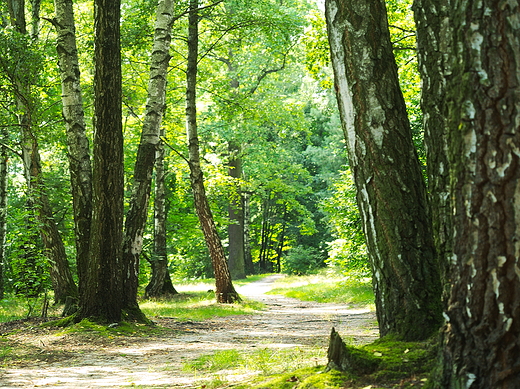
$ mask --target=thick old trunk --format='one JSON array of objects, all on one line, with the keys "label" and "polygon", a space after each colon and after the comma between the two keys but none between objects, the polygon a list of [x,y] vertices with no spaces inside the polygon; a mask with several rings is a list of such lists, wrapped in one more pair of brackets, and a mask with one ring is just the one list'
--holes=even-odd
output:
[{"label": "thick old trunk", "polygon": [[389,34],[384,0],[366,1],[326,0],[326,17],[337,91],[337,97],[349,154],[349,163],[352,170],[357,190],[357,199],[362,217],[365,235],[373,272],[373,282],[380,335],[394,334],[406,340],[419,340],[430,336],[441,325],[441,288],[439,270],[436,261],[430,222],[427,211],[426,192],[412,138],[405,106],[398,81],[396,66]]},{"label": "thick old trunk", "polygon": [[171,29],[173,22],[173,0],[161,0],[158,5],[156,15],[154,42],[153,46],[145,117],[135,165],[132,186],[132,193],[125,223],[125,233],[123,245],[123,282],[124,298],[123,307],[133,312],[139,311],[137,300],[139,260],[142,249],[143,235],[146,224],[151,188],[152,174],[155,162],[157,148],[160,142],[161,126],[165,105],[167,74],[170,56],[169,52],[171,39]]},{"label": "thick old trunk", "polygon": [[445,54],[452,58],[451,71],[447,76],[448,131],[453,219],[453,243],[452,288],[446,315],[442,362],[442,376],[437,388],[506,389],[518,388],[520,380],[520,343],[518,337],[520,330],[520,131],[519,127],[520,107],[519,103],[520,89],[520,26],[518,22],[519,2],[504,2],[486,0],[469,5],[465,2],[455,2],[449,14],[453,31],[451,44]]},{"label": "thick old trunk", "polygon": [[90,156],[89,141],[86,134],[82,94],[80,83],[80,74],[76,41],[74,17],[72,0],[55,0],[55,6],[56,18],[52,20],[57,32],[57,42],[56,47],[58,55],[62,89],[62,112],[66,127],[70,176],[73,205],[76,245],[76,260],[80,294],[85,285],[89,255],[90,231],[92,212],[92,170]]},{"label": "thick old trunk", "polygon": [[152,269],[152,273],[150,281],[145,290],[146,297],[158,297],[166,295],[173,295],[178,293],[175,289],[173,285],[169,274],[167,252],[166,235],[166,204],[165,200],[166,196],[164,158],[164,146],[162,140],[158,146],[156,157],[155,171],[156,169],[155,184],[154,207],[154,253],[153,257],[150,261]]},{"label": "thick old trunk", "polygon": [[450,281],[450,266],[452,251],[452,231],[451,210],[449,190],[449,172],[448,149],[446,128],[445,83],[444,77],[446,70],[445,60],[443,53],[446,36],[449,31],[447,5],[435,0],[414,0],[414,12],[417,29],[417,48],[422,90],[421,105],[423,116],[424,134],[427,158],[428,192],[434,239],[441,276],[445,301],[449,295]]},{"label": "thick old trunk", "polygon": [[205,192],[203,175],[200,164],[199,143],[197,129],[196,94],[198,50],[198,0],[190,0],[190,7],[188,41],[188,56],[186,102],[186,113],[189,156],[190,178],[196,210],[211,258],[215,276],[217,301],[223,303],[232,303],[240,299],[232,283],[227,262],[224,251],[209,205]]},{"label": "thick old trunk", "polygon": [[80,296],[79,310],[76,319],[89,318],[102,322],[119,322],[122,317],[123,295],[121,278],[122,264],[123,196],[124,181],[123,160],[123,144],[121,94],[122,87],[120,37],[120,0],[96,0],[94,6],[95,30],[94,127],[95,125],[93,163],[93,211],[91,231],[90,258],[87,273],[87,282]]}]

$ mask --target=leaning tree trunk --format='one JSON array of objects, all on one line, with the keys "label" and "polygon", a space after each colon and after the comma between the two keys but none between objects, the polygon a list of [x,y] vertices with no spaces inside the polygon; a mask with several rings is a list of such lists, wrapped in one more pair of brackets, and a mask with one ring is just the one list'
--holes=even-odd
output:
[{"label": "leaning tree trunk", "polygon": [[94,6],[95,30],[94,45],[95,49],[94,108],[94,123],[95,129],[93,147],[93,208],[89,265],[87,271],[87,282],[80,296],[79,309],[74,319],[90,318],[100,322],[119,322],[122,317],[123,296],[122,285],[122,247],[124,179],[123,158],[122,101],[121,54],[120,43],[120,0],[95,0]]},{"label": "leaning tree trunk", "polygon": [[73,8],[73,0],[55,0],[55,6],[56,18],[51,20],[57,32],[57,40],[56,49],[58,54],[62,91],[62,112],[66,127],[70,176],[75,230],[76,254],[76,260],[80,294],[85,285],[89,255],[90,231],[92,212],[92,170],[90,156],[89,141],[86,135],[86,128],[80,79],[80,74],[75,32],[75,28]]},{"label": "leaning tree trunk", "polygon": [[[34,108],[30,94],[30,85],[22,78],[15,77],[14,83],[16,92],[15,100],[19,109],[18,117],[21,135],[22,158],[24,165],[24,172],[28,189],[28,195],[35,207],[35,213],[40,225],[40,232],[44,246],[46,255],[49,259],[50,265],[50,273],[55,302],[65,302],[68,297],[77,298],[77,288],[74,282],[70,269],[61,235],[54,220],[54,216],[44,187],[38,144],[36,137],[33,131],[32,115]],[[24,2],[12,0],[8,2],[11,12],[12,24],[20,34],[28,34],[24,17]]]},{"label": "leaning tree trunk", "polygon": [[152,175],[158,146],[160,142],[161,125],[164,112],[167,80],[167,74],[170,56],[171,30],[174,19],[173,14],[174,0],[161,0],[157,7],[154,39],[151,62],[145,117],[132,180],[132,192],[128,211],[126,216],[123,249],[123,259],[124,309],[142,317],[137,301],[139,263],[139,259],[142,249],[143,235],[146,224],[151,188]]},{"label": "leaning tree trunk", "polygon": [[445,36],[449,31],[447,5],[437,0],[414,0],[414,12],[417,29],[417,49],[422,92],[421,103],[427,160],[428,191],[434,239],[443,287],[443,301],[448,299],[450,285],[450,266],[452,251],[452,229],[450,197],[449,164],[447,150],[445,91],[445,61],[442,53]]},{"label": "leaning tree trunk", "polygon": [[158,145],[155,167],[156,172],[155,179],[154,212],[154,253],[150,262],[152,269],[152,273],[150,281],[145,290],[146,297],[158,297],[166,295],[173,295],[178,293],[175,289],[173,285],[169,274],[166,238],[166,197],[165,178],[164,155],[164,146],[162,140]]},{"label": "leaning tree trunk", "polygon": [[441,288],[439,270],[436,261],[430,222],[428,215],[425,188],[412,138],[404,101],[400,88],[388,28],[385,4],[383,0],[326,0],[326,16],[338,102],[349,154],[349,163],[352,170],[357,190],[357,199],[361,214],[373,273],[373,284],[376,301],[376,308],[381,336],[394,334],[406,340],[425,339],[437,330],[441,323]]},{"label": "leaning tree trunk", "polygon": [[233,286],[225,254],[205,192],[203,174],[200,164],[199,143],[197,129],[196,94],[198,50],[198,0],[190,0],[188,42],[188,58],[186,98],[186,113],[189,156],[190,178],[196,210],[211,258],[215,276],[217,301],[223,303],[231,303],[241,300]]},{"label": "leaning tree trunk", "polygon": [[476,3],[455,2],[450,12],[453,41],[445,55],[453,60],[450,73],[447,77],[448,131],[453,219],[453,253],[452,290],[446,314],[442,362],[443,378],[437,384],[437,388],[506,389],[518,388],[520,380],[520,145],[520,30],[518,2],[484,0]]}]

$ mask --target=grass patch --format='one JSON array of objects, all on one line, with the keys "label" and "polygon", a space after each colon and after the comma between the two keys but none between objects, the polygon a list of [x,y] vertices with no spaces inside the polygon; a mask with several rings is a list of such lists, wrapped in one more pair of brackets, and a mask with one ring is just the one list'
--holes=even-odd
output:
[{"label": "grass patch", "polygon": [[216,373],[221,370],[234,370],[237,372],[257,372],[266,375],[283,373],[304,367],[313,367],[324,361],[325,355],[325,351],[320,348],[302,348],[298,347],[294,348],[283,348],[263,347],[250,351],[246,351],[233,349],[229,350],[223,350],[201,356],[184,364],[183,370],[187,371]]},{"label": "grass patch", "polygon": [[[110,339],[119,336],[147,336],[156,333],[161,330],[159,329],[138,323],[121,322],[116,325],[110,325],[106,326],[91,321],[87,319],[83,319],[78,323],[73,324],[66,327],[56,335],[64,334],[81,333],[81,334],[90,333],[100,337],[108,338]],[[49,322],[44,325],[51,325],[58,322]]]},{"label": "grass patch", "polygon": [[263,309],[264,305],[260,302],[245,300],[239,303],[231,304],[222,304],[216,303],[214,292],[191,292],[176,295],[169,299],[160,299],[146,300],[140,303],[140,307],[143,313],[149,318],[158,317],[167,317],[174,318],[178,321],[200,321],[216,317],[223,317],[233,315],[250,314],[256,311]]},{"label": "grass patch", "polygon": [[268,294],[280,294],[285,296],[299,299],[305,301],[312,301],[326,303],[335,303],[356,305],[363,306],[373,306],[374,302],[374,296],[370,278],[343,278],[328,276],[324,274],[319,275],[305,276],[287,276],[280,280],[276,281],[275,286]]},{"label": "grass patch", "polygon": [[[34,317],[42,317],[42,310],[45,301],[45,297],[27,298],[10,295],[0,301],[0,322],[6,322]],[[54,305],[52,303],[48,305],[48,309],[46,313],[49,316],[59,316],[63,308],[63,305]],[[52,300],[52,297],[47,297],[47,301],[51,300]]]}]

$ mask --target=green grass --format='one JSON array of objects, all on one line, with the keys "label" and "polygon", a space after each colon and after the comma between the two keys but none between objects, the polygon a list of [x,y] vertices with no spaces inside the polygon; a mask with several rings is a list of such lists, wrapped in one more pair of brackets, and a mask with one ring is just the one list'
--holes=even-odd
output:
[{"label": "green grass", "polygon": [[323,362],[325,357],[325,350],[317,347],[275,348],[266,346],[250,351],[239,350],[235,349],[223,350],[201,356],[184,364],[183,370],[187,371],[213,373],[223,370],[234,370],[239,373],[252,371],[267,375],[283,373],[304,367],[310,367],[317,366],[319,362]]},{"label": "green grass", "polygon": [[[30,298],[19,297],[10,295],[0,301],[0,322],[6,322],[23,319],[26,319],[30,317],[40,317],[45,298],[44,297]],[[50,302],[47,314],[49,316],[60,316],[63,306],[54,306],[52,303],[52,297],[47,297]]]},{"label": "green grass", "polygon": [[370,306],[374,304],[374,297],[370,278],[350,278],[330,276],[326,274],[319,274],[308,276],[288,276],[276,282],[275,287],[268,294],[280,294],[305,301],[313,301],[325,303],[332,303],[347,304],[363,306]]},{"label": "green grass", "polygon": [[155,299],[142,301],[140,304],[141,309],[146,316],[150,318],[157,317],[165,317],[174,318],[179,321],[200,321],[215,317],[221,317],[233,315],[250,314],[263,308],[263,304],[258,302],[246,300],[239,303],[231,304],[218,304],[215,300],[215,296],[213,292],[199,292],[180,293],[169,299]]}]

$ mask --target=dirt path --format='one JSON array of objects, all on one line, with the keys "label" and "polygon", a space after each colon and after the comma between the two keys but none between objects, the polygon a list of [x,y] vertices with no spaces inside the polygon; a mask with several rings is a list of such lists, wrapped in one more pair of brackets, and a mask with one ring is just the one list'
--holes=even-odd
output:
[{"label": "dirt path", "polygon": [[[102,339],[95,335],[78,337],[73,335],[56,335],[54,330],[30,329],[9,336],[9,341],[24,343],[42,356],[35,361],[5,364],[0,371],[0,388],[31,388],[40,387],[73,388],[115,388],[130,387],[153,388],[199,388],[204,377],[181,370],[184,363],[199,356],[226,349],[253,350],[257,348],[320,347],[326,350],[329,332],[333,326],[346,338],[358,343],[368,342],[378,337],[374,313],[367,310],[358,310],[335,304],[321,304],[304,302],[279,296],[265,294],[278,276],[272,276],[237,289],[240,294],[264,302],[268,308],[264,311],[251,315],[229,317],[199,322],[177,322],[173,319],[157,319],[159,325],[176,330],[155,337]],[[235,374],[225,379],[237,381],[248,378]],[[315,361],[323,365],[325,360]],[[32,336],[27,336],[27,331],[32,332]]]}]

